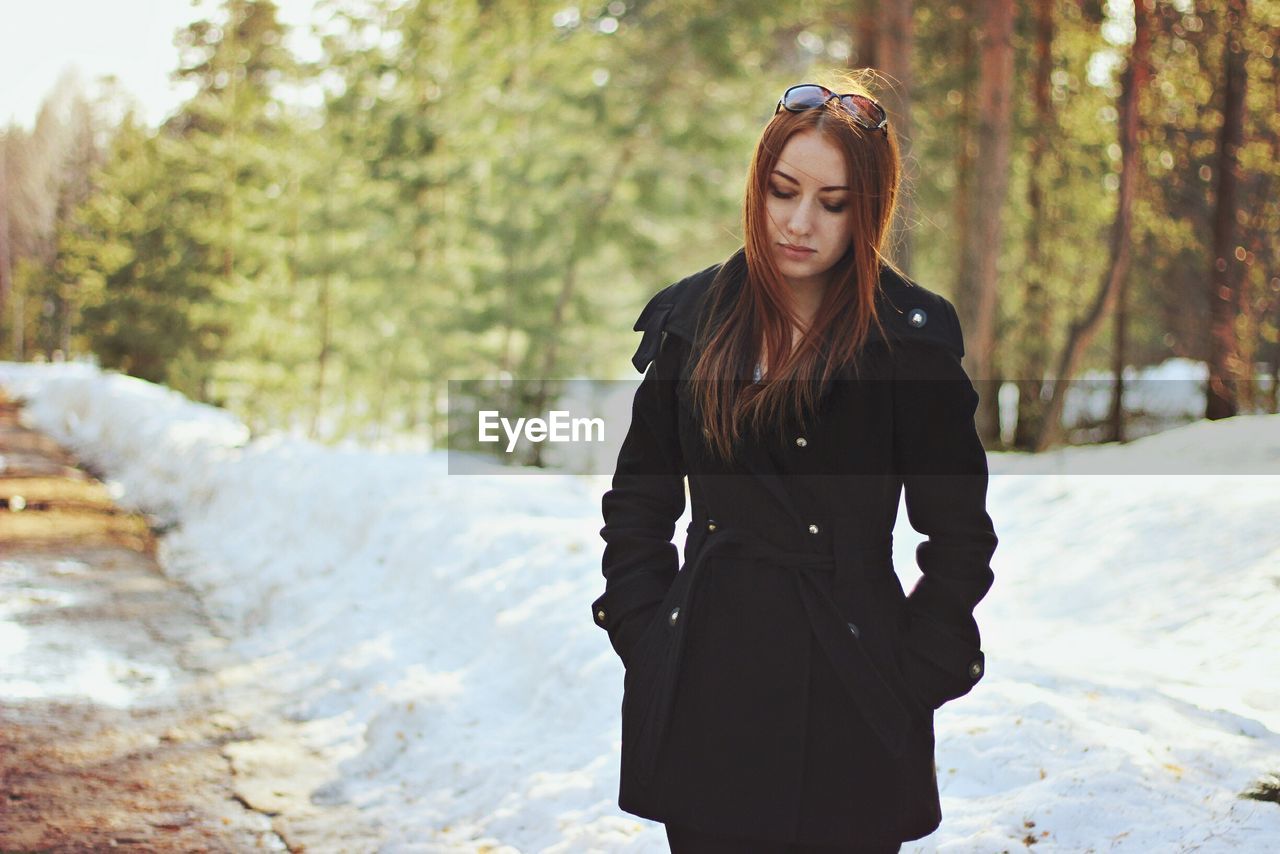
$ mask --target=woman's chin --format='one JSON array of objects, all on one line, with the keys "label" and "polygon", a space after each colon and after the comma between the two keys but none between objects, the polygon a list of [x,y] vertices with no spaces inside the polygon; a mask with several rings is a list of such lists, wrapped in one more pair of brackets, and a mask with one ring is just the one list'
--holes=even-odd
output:
[{"label": "woman's chin", "polygon": [[805,262],[787,258],[777,258],[778,270],[788,279],[794,281],[803,281],[820,277],[825,271],[820,269],[820,265],[810,262]]}]

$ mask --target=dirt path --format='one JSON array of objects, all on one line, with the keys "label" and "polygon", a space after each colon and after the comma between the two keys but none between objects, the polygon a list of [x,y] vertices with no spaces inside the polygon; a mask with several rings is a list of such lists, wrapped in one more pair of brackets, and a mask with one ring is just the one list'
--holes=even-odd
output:
[{"label": "dirt path", "polygon": [[284,850],[287,846],[272,830],[270,818],[247,808],[235,795],[230,766],[222,746],[243,736],[235,720],[213,710],[208,676],[182,653],[209,641],[193,601],[161,576],[148,555],[122,547],[63,547],[8,549],[0,560],[0,595],[5,653],[0,658],[0,850],[98,850],[120,846],[161,851]]},{"label": "dirt path", "polygon": [[222,676],[242,663],[227,660],[226,640],[216,634],[191,591],[164,575],[155,560],[154,541],[144,519],[116,509],[105,486],[88,475],[62,447],[18,424],[18,408],[0,395],[0,851],[95,851],[117,848],[139,851],[373,850],[358,833],[333,833],[333,827],[352,826],[350,818],[311,804],[308,795],[327,772],[290,738],[287,722],[276,724],[259,710],[239,716],[230,710]]}]

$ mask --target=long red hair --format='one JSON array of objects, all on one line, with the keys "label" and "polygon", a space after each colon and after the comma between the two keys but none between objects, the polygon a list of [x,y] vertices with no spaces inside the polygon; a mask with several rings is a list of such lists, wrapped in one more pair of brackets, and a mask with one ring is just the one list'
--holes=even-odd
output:
[{"label": "long red hair", "polygon": [[[880,326],[874,305],[881,264],[897,269],[883,254],[893,220],[901,173],[899,150],[891,116],[888,132],[863,130],[834,99],[823,106],[796,113],[781,109],[764,128],[749,168],[743,210],[744,249],[723,265],[708,294],[709,310],[697,335],[700,354],[690,375],[690,394],[699,412],[709,448],[728,461],[745,431],[759,436],[772,426],[781,436],[792,423],[802,428],[815,411],[821,390],[846,364],[856,368],[858,354],[873,322]],[[848,175],[851,242],[848,251],[829,271],[829,284],[812,323],[793,350],[792,327],[800,324],[790,304],[789,287],[776,265],[768,237],[766,203],[771,174],[788,139],[805,130],[821,134],[843,153]],[[872,95],[864,81],[867,71],[839,73],[834,92]],[[765,350],[772,356],[767,379],[760,385],[752,384],[752,372]],[[735,290],[725,285],[736,276],[743,286]]]}]

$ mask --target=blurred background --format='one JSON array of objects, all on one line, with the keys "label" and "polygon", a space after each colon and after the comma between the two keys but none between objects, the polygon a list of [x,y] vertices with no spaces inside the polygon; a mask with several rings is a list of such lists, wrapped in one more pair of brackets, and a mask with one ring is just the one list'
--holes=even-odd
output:
[{"label": "blurred background", "polygon": [[[1280,279],[1280,0],[1094,0],[543,2],[0,0],[0,782],[0,850],[250,850],[666,853],[663,829],[617,809],[622,664],[586,608],[601,592],[600,507],[617,452],[595,444],[583,478],[543,442],[461,479],[448,415],[488,407],[519,418],[565,400],[576,417],[613,391],[619,426],[629,418],[636,315],[657,289],[725,258],[741,244],[740,206],[751,151],[784,88],[844,69],[872,69],[905,155],[905,198],[888,253],[916,282],[953,300],[960,314],[992,476],[987,502],[999,535],[994,587],[977,612],[988,667],[983,686],[939,715],[937,768],[945,823],[905,851],[1280,851],[1280,684],[1277,680],[1280,434],[1276,413]],[[900,507],[892,543],[898,583],[913,587],[923,537]],[[691,502],[672,528],[677,549],[692,525]]]},{"label": "blurred background", "polygon": [[[5,83],[0,122],[0,358],[21,361],[90,360],[231,410],[255,431],[284,430],[322,441],[412,434],[443,444],[449,379],[502,380],[544,402],[558,379],[628,377],[634,315],[657,288],[722,259],[741,244],[740,206],[751,150],[784,87],[839,68],[872,68],[906,158],[905,195],[889,255],[915,280],[957,302],[968,343],[966,367],[984,390],[979,422],[989,448],[1033,450],[1065,441],[1127,439],[1142,409],[1114,377],[1196,377],[1192,417],[1276,411],[1280,220],[1280,1],[968,0],[954,2],[614,0],[600,3],[230,0],[220,3],[4,4]],[[1063,378],[1109,377],[1087,421],[1062,432]]]}]

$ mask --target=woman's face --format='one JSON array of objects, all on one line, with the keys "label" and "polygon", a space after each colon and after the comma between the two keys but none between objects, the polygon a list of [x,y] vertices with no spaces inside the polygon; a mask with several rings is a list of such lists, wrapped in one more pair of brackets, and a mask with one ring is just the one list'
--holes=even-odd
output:
[{"label": "woman's face", "polygon": [[849,219],[846,166],[842,152],[819,133],[807,130],[794,134],[784,146],[775,169],[769,177],[765,205],[770,248],[780,271],[795,286],[825,287],[827,273],[845,253],[851,241]]}]

